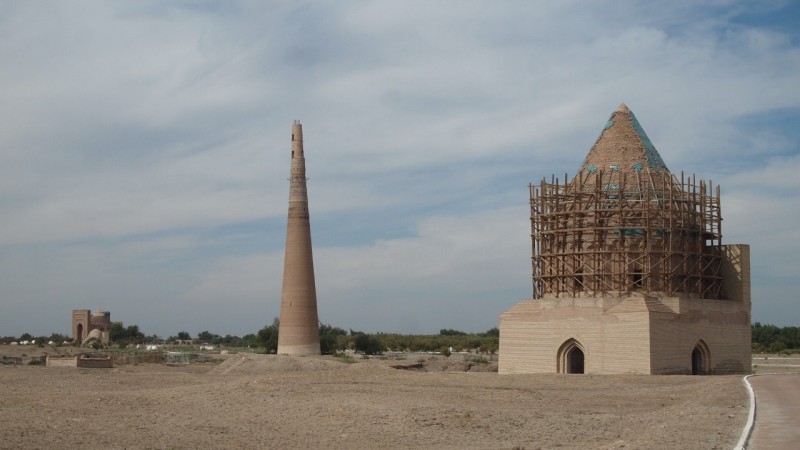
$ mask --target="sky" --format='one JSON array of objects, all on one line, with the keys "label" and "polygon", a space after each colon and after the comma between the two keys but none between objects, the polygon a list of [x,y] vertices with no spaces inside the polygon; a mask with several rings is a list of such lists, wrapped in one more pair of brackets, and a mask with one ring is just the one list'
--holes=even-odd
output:
[{"label": "sky", "polygon": [[354,330],[428,334],[447,327],[476,333],[498,326],[500,314],[532,293],[528,185],[552,176],[574,175],[612,112],[626,102],[672,171],[685,171],[722,185],[722,242],[751,244],[753,321],[800,327],[800,145],[800,4],[787,1],[375,1],[0,1],[0,336],[69,334],[72,309],[108,310],[113,320],[138,325],[146,335],[172,336],[181,331],[239,335],[252,334],[279,316],[287,210],[292,121],[303,123],[319,315],[323,323]]}]

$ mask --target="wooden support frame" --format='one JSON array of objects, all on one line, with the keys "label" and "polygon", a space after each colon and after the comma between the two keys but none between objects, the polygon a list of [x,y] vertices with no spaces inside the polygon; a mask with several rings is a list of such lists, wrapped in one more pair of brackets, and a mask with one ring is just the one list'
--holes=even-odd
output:
[{"label": "wooden support frame", "polygon": [[546,296],[567,297],[623,295],[636,291],[714,299],[724,298],[718,248],[721,244],[721,207],[719,186],[681,174],[680,179],[669,173],[653,172],[646,170],[632,174],[611,170],[588,174],[581,173],[570,181],[565,174],[563,183],[553,175],[549,183],[543,179],[539,185],[530,185],[533,287],[533,298]]}]

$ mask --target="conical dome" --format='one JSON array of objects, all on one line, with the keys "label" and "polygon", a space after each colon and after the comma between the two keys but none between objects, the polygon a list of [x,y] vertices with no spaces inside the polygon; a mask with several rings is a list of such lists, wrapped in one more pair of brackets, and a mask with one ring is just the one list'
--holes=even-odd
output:
[{"label": "conical dome", "polygon": [[719,260],[720,218],[719,192],[701,180],[676,178],[668,169],[636,118],[622,103],[613,114],[589,153],[576,177],[563,183],[553,176],[551,183],[544,179],[538,186],[531,186],[531,212],[533,241],[534,297],[625,296],[633,292],[693,296],[710,299],[722,297]]},{"label": "conical dome", "polygon": [[669,174],[669,170],[663,160],[633,114],[623,102],[612,114],[599,137],[589,152],[580,170],[582,177],[600,172],[614,172],[635,177],[636,173],[643,172]]}]

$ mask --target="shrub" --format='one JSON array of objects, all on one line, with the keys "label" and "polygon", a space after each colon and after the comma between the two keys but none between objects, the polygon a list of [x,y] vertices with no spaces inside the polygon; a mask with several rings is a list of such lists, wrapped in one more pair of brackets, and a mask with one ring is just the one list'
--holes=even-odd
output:
[{"label": "shrub", "polygon": [[780,353],[784,350],[786,349],[786,344],[781,341],[776,341],[769,345],[769,351],[772,353]]},{"label": "shrub", "polygon": [[360,333],[356,334],[354,345],[356,351],[362,352],[366,355],[371,355],[378,354],[382,353],[382,349],[381,342],[373,336],[364,333]]},{"label": "shrub", "polygon": [[345,354],[334,354],[333,356],[341,361],[341,362],[350,364],[358,362],[356,360],[349,355]]}]

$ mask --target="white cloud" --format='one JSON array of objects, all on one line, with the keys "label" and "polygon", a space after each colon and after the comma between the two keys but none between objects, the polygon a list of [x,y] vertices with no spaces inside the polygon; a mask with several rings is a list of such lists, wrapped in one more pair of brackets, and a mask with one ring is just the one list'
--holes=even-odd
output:
[{"label": "white cloud", "polygon": [[[454,326],[479,331],[495,326],[500,313],[521,298],[530,295],[529,266],[530,247],[526,205],[514,208],[490,209],[472,214],[448,216],[433,216],[422,220],[416,235],[407,238],[378,241],[365,246],[321,248],[316,253],[317,284],[321,315],[330,314],[333,322],[359,329],[399,331],[409,325],[417,332],[435,332],[443,316],[450,317]],[[411,323],[408,311],[414,311],[420,316]],[[393,318],[406,317],[406,323],[395,322]],[[358,305],[343,310],[340,305]]]},{"label": "white cloud", "polygon": [[[323,310],[336,325],[373,330],[396,322],[398,331],[482,327],[529,282],[529,239],[526,207],[526,183],[576,170],[610,114],[622,100],[634,111],[671,169],[722,181],[725,235],[754,244],[754,286],[763,274],[796,272],[795,215],[787,203],[798,195],[796,139],[787,125],[749,122],[773,111],[798,111],[800,54],[794,29],[744,21],[758,7],[741,2],[648,4],[639,2],[517,2],[489,6],[480,2],[378,2],[164,4],[160,2],[42,4],[16,1],[0,5],[0,122],[0,264],[5,295],[20,299],[14,311],[34,318],[36,311],[88,306],[134,314],[175,305],[203,305],[221,325],[197,315],[191,319],[242,334],[271,321],[224,315],[213,299],[223,296],[246,309],[258,307],[260,295],[274,297],[275,248],[282,239],[288,174],[289,125],[294,118],[304,122],[313,220],[327,244],[317,249]],[[0,328],[16,333],[61,325],[49,322],[18,329],[18,322],[0,317]],[[172,334],[168,321],[141,315],[141,327]],[[245,225],[247,239],[227,239]],[[270,268],[269,280],[258,277],[260,264]],[[251,235],[263,231],[263,242]]]}]

